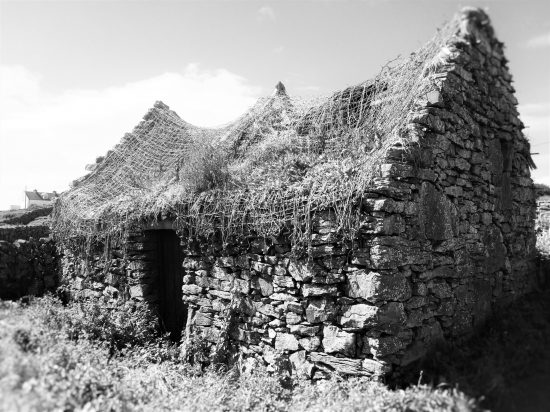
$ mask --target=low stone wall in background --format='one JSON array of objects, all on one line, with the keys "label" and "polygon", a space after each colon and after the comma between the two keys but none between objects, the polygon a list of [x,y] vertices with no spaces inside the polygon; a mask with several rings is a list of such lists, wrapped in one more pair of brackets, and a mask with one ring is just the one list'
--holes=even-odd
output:
[{"label": "low stone wall in background", "polygon": [[17,299],[26,295],[42,295],[45,291],[54,290],[57,286],[58,259],[56,247],[53,239],[49,237],[49,228],[45,226],[6,226],[0,228],[0,299]]},{"label": "low stone wall in background", "polygon": [[48,226],[31,226],[19,225],[15,226],[9,225],[0,226],[0,241],[13,242],[19,239],[27,240],[31,238],[37,239],[49,236],[50,230]]}]

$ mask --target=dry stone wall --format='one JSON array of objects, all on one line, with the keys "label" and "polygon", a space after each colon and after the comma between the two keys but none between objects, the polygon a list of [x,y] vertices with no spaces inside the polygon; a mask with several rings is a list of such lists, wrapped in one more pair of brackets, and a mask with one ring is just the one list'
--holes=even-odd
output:
[{"label": "dry stone wall", "polygon": [[409,170],[392,165],[387,168],[398,180],[411,182],[412,198],[418,207],[418,220],[408,222],[430,258],[428,262],[411,266],[414,297],[405,304],[408,326],[412,328],[415,342],[401,361],[405,363],[423,354],[428,344],[442,338],[457,339],[466,336],[483,323],[498,306],[514,299],[531,290],[536,284],[534,219],[536,214],[535,195],[529,170],[530,164],[529,144],[521,132],[523,126],[518,118],[511,80],[500,43],[492,37],[492,29],[473,28],[470,34],[458,39],[441,52],[446,70],[443,77],[434,76],[439,87],[427,97],[427,107],[417,113],[412,131],[420,136],[417,160],[424,168],[411,179]]},{"label": "dry stone wall", "polygon": [[56,246],[51,238],[31,238],[27,239],[19,239],[12,242],[0,240],[0,299],[17,299],[26,295],[38,296],[47,291],[53,291],[58,284],[58,264]]},{"label": "dry stone wall", "polygon": [[50,231],[48,226],[40,225],[36,226],[14,225],[2,225],[0,228],[0,240],[9,242],[13,242],[19,239],[26,240],[32,238],[37,239],[50,236]]},{"label": "dry stone wall", "polygon": [[[50,236],[50,230],[48,226],[39,224],[33,225],[15,225],[1,224],[0,229],[0,299],[17,299],[26,295],[40,295],[47,291],[52,291],[56,288],[58,281],[58,263],[57,250],[54,242]],[[44,215],[44,211],[40,209],[37,213],[32,212],[33,217]]]}]

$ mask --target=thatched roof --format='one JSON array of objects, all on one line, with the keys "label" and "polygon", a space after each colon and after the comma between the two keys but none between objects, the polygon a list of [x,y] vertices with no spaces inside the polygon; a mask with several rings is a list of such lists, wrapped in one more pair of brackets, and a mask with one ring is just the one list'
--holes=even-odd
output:
[{"label": "thatched roof", "polygon": [[[328,207],[346,208],[339,215],[350,216],[355,203],[369,186],[377,172],[377,166],[390,146],[408,143],[410,132],[407,127],[416,106],[434,86],[433,76],[442,71],[441,52],[443,46],[455,40],[465,16],[459,16],[416,52],[385,67],[375,79],[345,89],[325,98],[305,102],[288,96],[281,82],[271,96],[261,99],[246,113],[234,122],[219,129],[198,128],[185,122],[165,104],[158,102],[144,117],[143,121],[114,148],[89,175],[61,197],[56,208],[56,225],[58,232],[75,235],[101,232],[114,233],[140,220],[169,215],[175,218],[181,230],[207,236],[220,230],[227,235],[248,231],[264,234],[276,233],[284,227],[299,225],[309,218],[312,211]],[[352,223],[341,221],[342,227]]]}]

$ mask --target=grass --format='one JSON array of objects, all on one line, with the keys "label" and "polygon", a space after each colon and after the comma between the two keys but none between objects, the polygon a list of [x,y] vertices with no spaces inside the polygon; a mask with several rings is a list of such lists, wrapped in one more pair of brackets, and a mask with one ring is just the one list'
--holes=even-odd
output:
[{"label": "grass", "polygon": [[[429,411],[477,411],[476,401],[454,388],[436,388],[426,385],[415,385],[403,390],[392,390],[383,384],[365,379],[336,379],[315,383],[295,381],[290,383],[258,366],[250,373],[235,367],[228,371],[192,366],[182,361],[179,349],[153,333],[145,334],[136,331],[148,325],[148,317],[128,309],[123,317],[111,322],[108,317],[98,315],[93,308],[74,304],[64,307],[55,298],[47,297],[33,300],[29,304],[0,302],[0,410],[18,410],[27,411],[60,410],[142,411],[157,410],[214,411],[295,411],[354,410]],[[114,332],[118,323],[133,324],[120,332]]]},{"label": "grass", "polygon": [[[205,411],[448,411],[462,412],[489,409],[501,411],[545,411],[550,402],[547,386],[550,380],[550,288],[533,292],[492,317],[481,333],[467,343],[439,347],[398,384],[394,381],[391,388],[383,383],[357,378],[313,382],[294,381],[271,374],[260,365],[251,372],[237,366],[229,370],[224,370],[191,365],[182,358],[180,349],[158,334],[150,314],[128,304],[111,314],[110,308],[91,303],[74,303],[64,306],[54,297],[35,298],[26,303],[0,301],[0,411],[97,411],[166,411],[170,410]],[[550,246],[547,242],[549,229],[539,233],[538,249],[542,256],[549,256]],[[419,380],[419,368],[423,371]]]}]

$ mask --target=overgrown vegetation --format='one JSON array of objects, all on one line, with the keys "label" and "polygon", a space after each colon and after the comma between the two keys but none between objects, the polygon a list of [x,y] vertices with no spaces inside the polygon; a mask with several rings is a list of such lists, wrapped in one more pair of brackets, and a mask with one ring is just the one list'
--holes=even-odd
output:
[{"label": "overgrown vegetation", "polygon": [[353,240],[358,224],[358,207],[365,192],[371,185],[388,150],[397,145],[413,151],[418,132],[412,121],[425,104],[422,97],[442,80],[435,75],[442,70],[441,47],[457,41],[459,19],[455,19],[438,32],[434,38],[416,52],[388,63],[374,79],[342,90],[330,96],[308,102],[290,98],[282,92],[258,102],[250,111],[228,126],[217,129],[203,129],[187,124],[160,101],[146,115],[143,122],[124,138],[87,177],[60,198],[54,211],[54,228],[60,242],[72,237],[116,237],[141,220],[169,216],[175,218],[177,228],[182,234],[204,237],[220,234],[224,238],[253,234],[264,237],[277,236],[284,230],[292,232],[293,245],[307,246],[311,235],[311,222],[317,210],[333,210],[342,236]]},{"label": "overgrown vegetation", "polygon": [[[416,385],[404,390],[391,390],[384,384],[356,378],[345,380],[335,378],[330,381],[313,383],[296,381],[287,386],[261,366],[249,371],[237,366],[225,372],[210,368],[203,370],[184,361],[181,357],[179,348],[152,334],[147,338],[132,327],[123,328],[124,337],[108,332],[128,321],[136,326],[145,320],[139,312],[133,321],[131,309],[121,319],[110,321],[101,316],[86,316],[89,306],[73,305],[63,306],[52,297],[32,300],[29,305],[9,302],[0,302],[0,410],[42,411],[47,410],[99,410],[104,411],[157,410],[216,411],[315,411],[326,410],[465,411],[476,410],[476,402],[456,389],[433,388],[425,385]],[[121,344],[115,351],[111,344],[113,339]],[[105,328],[107,332],[98,332]]]},{"label": "overgrown vegetation", "polygon": [[[366,410],[379,411],[473,411],[485,407],[501,411],[544,411],[550,402],[547,386],[550,373],[550,288],[533,293],[508,307],[488,322],[485,329],[470,342],[438,348],[418,366],[423,370],[420,379],[417,368],[397,384],[404,389],[393,390],[382,383],[356,378],[313,383],[283,379],[262,367],[248,368],[239,362],[229,370],[219,368],[211,358],[213,354],[197,335],[180,348],[164,338],[156,330],[154,315],[130,304],[113,311],[104,305],[88,302],[74,303],[64,306],[53,297],[32,299],[29,304],[0,301],[0,410],[96,410],[115,411],[138,410],[249,411],[253,410],[276,411]],[[538,251],[549,253],[550,247]]]}]

